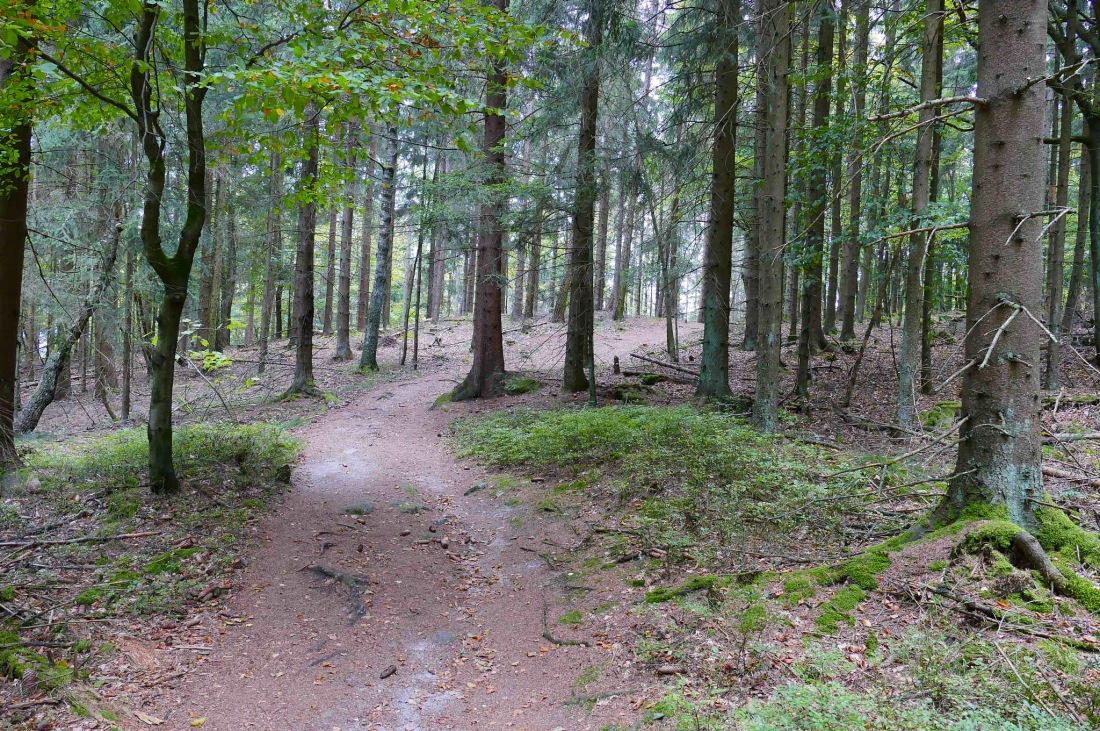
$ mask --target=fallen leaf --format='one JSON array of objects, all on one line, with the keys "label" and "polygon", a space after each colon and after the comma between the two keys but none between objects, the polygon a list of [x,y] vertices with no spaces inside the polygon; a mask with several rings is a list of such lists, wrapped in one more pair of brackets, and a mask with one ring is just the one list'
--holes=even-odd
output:
[{"label": "fallen leaf", "polygon": [[205,724],[206,718],[201,716],[200,718],[196,718],[191,720],[190,725],[193,727],[200,727]]},{"label": "fallen leaf", "polygon": [[135,715],[139,720],[148,725],[161,725],[167,722],[164,720],[139,711],[134,711]]}]

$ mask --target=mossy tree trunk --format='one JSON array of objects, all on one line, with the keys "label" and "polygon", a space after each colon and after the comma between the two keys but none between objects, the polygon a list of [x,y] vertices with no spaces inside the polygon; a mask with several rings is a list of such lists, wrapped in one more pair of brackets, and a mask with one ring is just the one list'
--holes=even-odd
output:
[{"label": "mossy tree trunk", "polygon": [[1034,215],[1043,207],[1043,178],[1034,172],[1043,168],[1044,91],[1041,84],[1028,83],[1046,74],[1045,43],[1047,4],[1034,0],[1006,0],[995,3],[984,0],[979,9],[978,95],[987,101],[976,106],[969,262],[970,281],[965,358],[974,364],[964,372],[961,395],[963,424],[955,474],[939,512],[948,521],[982,504],[1003,505],[1010,520],[1028,529],[1035,525],[1036,505],[1043,499],[1040,429],[1040,346],[1043,333],[1036,321],[1042,305],[1042,219]]},{"label": "mossy tree trunk", "polygon": [[187,152],[187,201],[185,217],[176,251],[171,257],[163,249],[160,227],[162,206],[166,183],[165,136],[158,123],[154,95],[152,50],[158,46],[152,41],[163,9],[158,3],[147,0],[143,5],[135,36],[135,56],[130,78],[130,90],[136,113],[134,117],[147,168],[140,235],[145,258],[163,284],[164,292],[156,319],[158,341],[149,352],[151,387],[148,426],[150,488],[153,492],[167,494],[179,491],[179,481],[174,468],[172,438],[172,398],[180,324],[195,254],[207,219],[206,163],[202,108],[206,90],[200,83],[206,54],[199,0],[182,0],[184,108]]}]

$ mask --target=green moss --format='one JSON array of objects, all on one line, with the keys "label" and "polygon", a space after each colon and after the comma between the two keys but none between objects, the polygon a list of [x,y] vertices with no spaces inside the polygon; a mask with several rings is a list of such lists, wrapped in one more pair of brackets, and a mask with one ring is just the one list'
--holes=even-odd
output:
[{"label": "green moss", "polygon": [[692,577],[678,587],[669,587],[656,589],[649,592],[646,597],[646,603],[662,603],[693,592],[706,590],[708,591],[726,587],[734,581],[734,577],[721,575],[704,575]]},{"label": "green moss", "polygon": [[867,597],[865,591],[858,586],[851,586],[838,591],[826,605],[822,613],[816,620],[817,628],[827,634],[834,634],[838,631],[841,621],[853,626],[854,620],[850,613]]},{"label": "green moss", "polygon": [[16,589],[13,585],[2,589],[0,589],[0,601],[11,601],[15,599],[16,593]]},{"label": "green moss", "polygon": [[1067,592],[1078,601],[1091,613],[1100,613],[1100,589],[1088,579],[1067,568],[1059,567],[1066,580]]},{"label": "green moss", "polygon": [[942,571],[948,567],[949,563],[947,560],[939,559],[934,561],[929,565],[929,569],[934,572]]},{"label": "green moss", "polygon": [[987,545],[996,550],[1005,553],[1011,550],[1013,539],[1022,530],[1019,526],[1007,520],[989,520],[988,522],[980,523],[970,530],[956,549],[961,552],[973,552]]},{"label": "green moss", "polygon": [[558,623],[564,625],[581,626],[584,622],[584,615],[582,611],[578,610],[573,610],[566,613],[559,618]]},{"label": "green moss", "polygon": [[74,600],[76,605],[85,606],[93,606],[103,595],[102,590],[98,588],[93,588],[80,593]]},{"label": "green moss", "polygon": [[652,386],[660,383],[669,381],[670,377],[666,375],[662,374],[651,373],[642,375],[640,378],[641,383],[648,386]]},{"label": "green moss", "polygon": [[870,630],[865,643],[866,649],[866,653],[869,657],[874,655],[877,651],[879,647],[879,639],[877,634],[874,630]]},{"label": "green moss", "polygon": [[1010,574],[1014,572],[1015,568],[1005,555],[999,551],[993,551],[993,559],[988,571],[988,575],[992,577],[998,577]]},{"label": "green moss", "polygon": [[506,383],[504,389],[507,394],[513,396],[537,392],[541,389],[541,384],[537,379],[531,378],[512,378]]},{"label": "green moss", "polygon": [[202,549],[198,547],[175,549],[156,556],[145,567],[145,572],[149,574],[174,573],[181,573],[182,569],[181,562],[201,551]]},{"label": "green moss", "polygon": [[961,401],[939,401],[934,404],[933,408],[921,413],[921,420],[924,426],[928,428],[944,428],[952,425],[956,420],[961,409]]},{"label": "green moss", "polygon": [[1036,536],[1042,546],[1049,551],[1058,552],[1069,561],[1084,563],[1100,569],[1100,535],[1086,531],[1077,526],[1063,511],[1043,506],[1035,512],[1039,524]]},{"label": "green moss", "polygon": [[795,605],[806,599],[811,598],[817,594],[816,583],[808,573],[799,571],[790,573],[784,577],[783,586],[784,591],[783,600],[788,607]]},{"label": "green moss", "polygon": [[855,558],[836,568],[833,574],[834,579],[832,583],[838,583],[845,581],[857,585],[863,589],[870,590],[878,587],[876,576],[886,570],[891,564],[890,557],[886,553],[871,552]]},{"label": "green moss", "polygon": [[629,587],[633,587],[637,588],[645,586],[645,579],[626,579],[625,584]]}]

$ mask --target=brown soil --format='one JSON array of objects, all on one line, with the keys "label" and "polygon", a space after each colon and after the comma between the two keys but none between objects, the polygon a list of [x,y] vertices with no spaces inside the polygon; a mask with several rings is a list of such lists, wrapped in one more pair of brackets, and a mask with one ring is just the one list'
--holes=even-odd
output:
[{"label": "brown soil", "polygon": [[[607,641],[587,647],[550,642],[571,634],[557,622],[566,591],[563,579],[538,553],[578,541],[562,522],[525,515],[521,526],[514,509],[480,491],[465,495],[468,488],[489,477],[475,465],[456,462],[446,444],[449,422],[457,415],[505,405],[508,399],[431,409],[436,397],[450,389],[467,365],[457,357],[434,372],[367,390],[296,434],[307,443],[285,503],[267,522],[262,545],[237,585],[242,588],[220,615],[206,614],[192,630],[210,651],[186,667],[177,687],[147,693],[138,711],[166,722],[161,728],[184,729],[202,717],[204,729],[360,729],[434,731],[438,729],[510,728],[537,731],[595,729],[620,718],[624,704],[601,703],[592,710],[570,703],[578,673],[588,667],[617,662],[623,646]],[[601,361],[628,354],[663,336],[663,322],[649,321],[599,338]],[[560,347],[560,334],[530,335],[510,361],[542,369],[552,367]],[[317,565],[359,577],[367,614],[353,623],[349,588],[309,569]],[[168,648],[151,651],[150,664],[173,663],[188,652]],[[363,516],[346,514],[345,507],[367,503],[374,510]],[[149,728],[136,715],[126,720],[127,728]]]}]

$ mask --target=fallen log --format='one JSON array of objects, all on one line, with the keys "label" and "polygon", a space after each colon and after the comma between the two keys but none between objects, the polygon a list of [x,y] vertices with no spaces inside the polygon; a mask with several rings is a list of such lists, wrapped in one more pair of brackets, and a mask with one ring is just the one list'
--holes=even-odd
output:
[{"label": "fallen log", "polygon": [[667,362],[632,353],[631,352],[630,357],[686,374],[698,378],[698,373],[680,365]]},{"label": "fallen log", "polygon": [[1067,471],[1053,466],[1043,465],[1041,473],[1045,476],[1068,480],[1084,484],[1086,484],[1091,487],[1100,488],[1100,479],[1095,478]]}]

